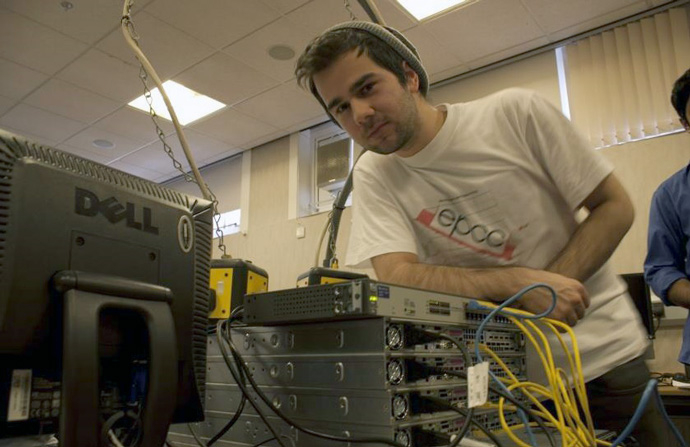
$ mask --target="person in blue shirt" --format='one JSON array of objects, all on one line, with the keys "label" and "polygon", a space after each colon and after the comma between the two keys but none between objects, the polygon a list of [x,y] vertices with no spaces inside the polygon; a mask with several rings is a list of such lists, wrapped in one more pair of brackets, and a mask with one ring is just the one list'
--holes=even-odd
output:
[{"label": "person in blue shirt", "polygon": [[[645,279],[655,293],[668,305],[675,305],[690,309],[690,262],[687,257],[690,252],[690,163],[662,183],[653,195],[650,212],[648,235],[648,252],[645,262]],[[690,70],[687,70],[674,84],[671,101],[686,131],[690,133]],[[679,361],[685,365],[685,375],[690,377],[690,315],[685,324]]]}]

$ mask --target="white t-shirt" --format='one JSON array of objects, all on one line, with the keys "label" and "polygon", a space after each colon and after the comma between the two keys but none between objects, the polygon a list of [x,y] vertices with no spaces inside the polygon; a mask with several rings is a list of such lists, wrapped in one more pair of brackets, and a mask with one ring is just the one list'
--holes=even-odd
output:
[{"label": "white t-shirt", "polygon": [[[366,152],[356,165],[354,177],[353,221],[346,264],[360,267],[368,264],[373,256],[395,252],[415,253],[421,262],[429,264],[472,267],[519,266],[544,269],[565,246],[578,225],[575,212],[584,199],[612,172],[612,166],[592,150],[567,119],[549,103],[531,91],[508,89],[473,102],[439,106],[447,111],[446,121],[434,139],[423,150],[408,158]],[[584,378],[589,381],[642,354],[648,343],[641,321],[624,285],[607,263],[584,283],[592,300],[585,317],[574,327],[583,361]],[[529,366],[531,377],[538,380],[540,366]]]}]

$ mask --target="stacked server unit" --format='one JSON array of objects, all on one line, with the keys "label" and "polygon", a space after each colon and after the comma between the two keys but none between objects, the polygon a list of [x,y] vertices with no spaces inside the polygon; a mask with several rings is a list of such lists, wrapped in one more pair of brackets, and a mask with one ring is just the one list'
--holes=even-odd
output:
[{"label": "stacked server unit", "polygon": [[[384,315],[369,308],[347,313],[352,307],[344,296],[355,296],[333,286],[319,286],[299,292],[328,297],[326,305],[310,305],[301,319],[309,322],[291,324],[280,316],[269,317],[271,305],[285,305],[272,299],[282,297],[281,291],[257,295],[257,300],[265,299],[262,311],[249,315],[272,325],[239,327],[230,331],[233,343],[244,359],[256,382],[277,408],[299,425],[315,431],[345,438],[373,438],[393,440],[400,444],[411,447],[446,445],[464,424],[464,416],[437,404],[442,401],[466,410],[467,382],[461,378],[444,372],[466,372],[467,365],[459,349],[449,341],[428,336],[429,331],[453,337],[473,352],[476,331],[486,312],[468,309],[464,299],[393,286],[381,292],[391,300],[400,300],[401,308],[412,306],[421,311],[404,318]],[[209,338],[206,407],[206,421],[197,425],[197,434],[206,440],[220,431],[236,410],[242,394],[227,368],[215,338]],[[482,341],[495,351],[518,378],[526,378],[525,341],[521,332],[505,318],[499,317],[483,331]],[[274,436],[248,404],[242,416],[216,445],[252,446]],[[287,446],[305,447],[348,444],[327,441],[303,433],[278,418],[262,403],[269,421]],[[501,428],[497,411],[482,409],[475,412],[474,418],[490,430]],[[177,443],[195,445],[186,426],[175,426],[169,438]],[[366,302],[373,303],[382,299],[378,294],[379,284],[365,279]],[[329,317],[321,316],[315,321],[308,315],[310,311],[323,312],[329,305],[334,313]],[[506,413],[509,425],[520,423],[516,413]],[[493,361],[489,367],[498,377],[506,374]],[[473,428],[467,436],[481,438],[481,434]],[[439,306],[448,311],[439,316],[433,308]],[[253,400],[260,401],[252,391]]]}]

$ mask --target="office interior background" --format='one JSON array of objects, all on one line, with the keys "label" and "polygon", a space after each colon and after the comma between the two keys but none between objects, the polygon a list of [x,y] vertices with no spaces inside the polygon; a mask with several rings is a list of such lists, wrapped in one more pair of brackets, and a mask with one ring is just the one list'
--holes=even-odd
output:
[{"label": "office interior background", "polygon": [[[327,118],[316,101],[294,83],[293,67],[297,57],[310,39],[329,26],[354,17],[364,21],[368,17],[356,1],[326,0],[137,0],[131,14],[142,48],[163,80],[173,80],[225,104],[221,109],[184,127],[201,172],[219,200],[228,252],[234,257],[250,260],[269,273],[269,290],[294,287],[297,277],[314,265],[320,235],[339,181],[319,183],[319,146],[343,138],[337,128],[326,124]],[[511,86],[535,90],[562,109],[616,168],[616,172],[630,194],[636,209],[635,223],[612,258],[617,273],[641,272],[646,251],[647,220],[652,193],[663,180],[687,164],[690,157],[690,138],[683,131],[668,101],[673,80],[690,66],[690,7],[687,1],[639,0],[477,0],[419,23],[392,0],[375,1],[386,23],[400,30],[416,45],[433,82],[429,96],[432,103],[469,101]],[[149,116],[127,104],[144,93],[139,66],[120,31],[122,0],[0,0],[0,128],[200,197],[197,187],[184,181],[165,152]],[[686,311],[668,308],[656,336],[650,370],[660,372],[682,372],[677,359]],[[170,122],[160,119],[160,125],[178,159],[187,167]],[[350,209],[345,210],[337,250],[339,259],[345,259]],[[357,148],[350,148],[344,162],[348,167]]]}]

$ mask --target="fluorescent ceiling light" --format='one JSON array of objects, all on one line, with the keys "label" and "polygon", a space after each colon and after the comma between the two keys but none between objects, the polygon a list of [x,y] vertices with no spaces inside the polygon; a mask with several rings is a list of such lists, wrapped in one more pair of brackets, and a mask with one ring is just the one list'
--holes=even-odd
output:
[{"label": "fluorescent ceiling light", "polygon": [[419,21],[445,11],[463,3],[467,2],[467,0],[397,0],[400,5],[402,6]]},{"label": "fluorescent ceiling light", "polygon": [[[173,81],[169,80],[163,83],[164,89],[170,100],[181,125],[186,125],[225,107],[225,104],[201,94]],[[168,120],[172,121],[158,88],[151,90],[152,104],[154,110],[156,114]],[[150,107],[146,99],[143,95],[128,104],[149,114]]]}]

